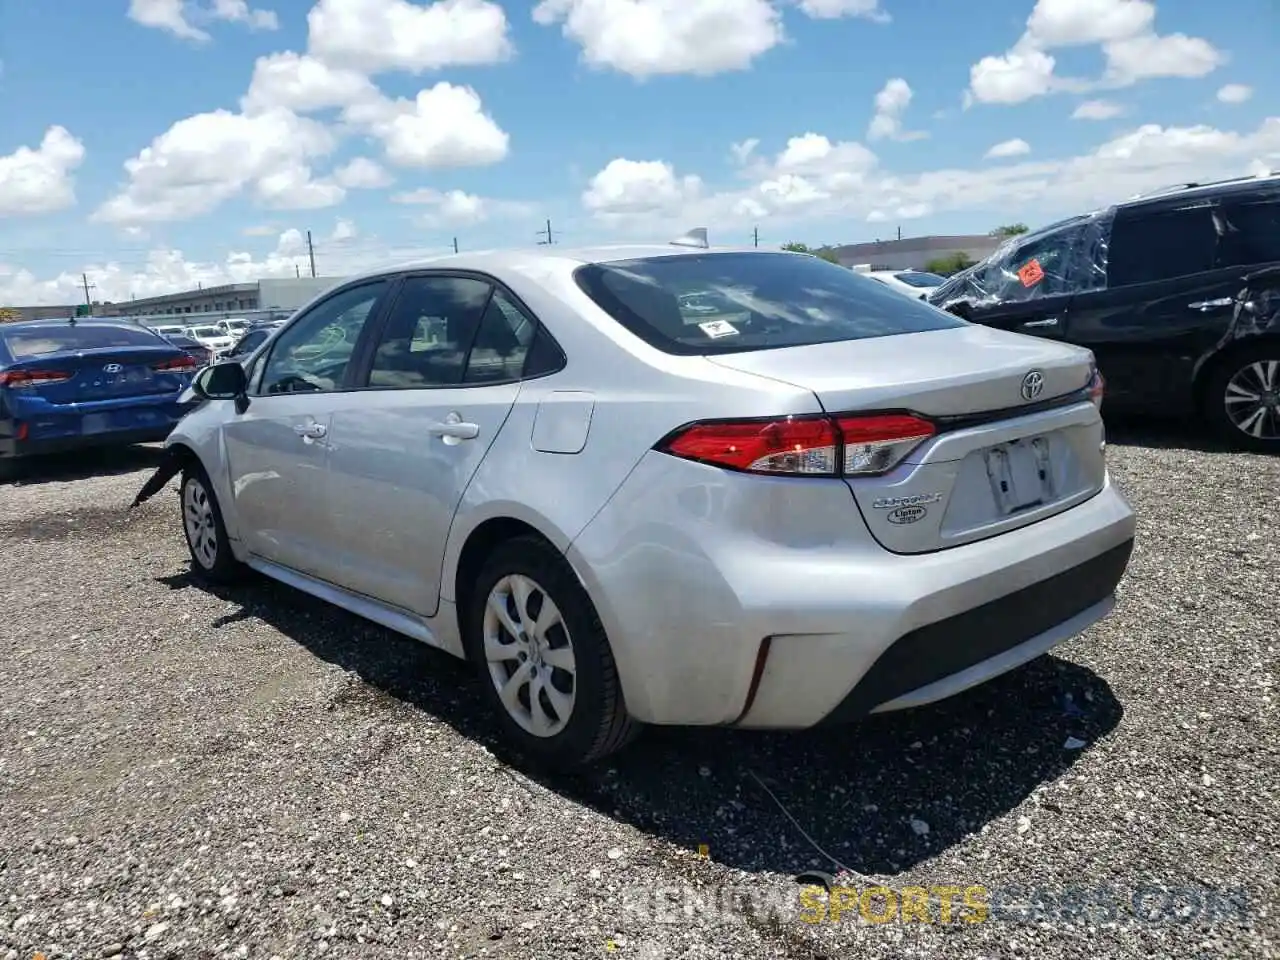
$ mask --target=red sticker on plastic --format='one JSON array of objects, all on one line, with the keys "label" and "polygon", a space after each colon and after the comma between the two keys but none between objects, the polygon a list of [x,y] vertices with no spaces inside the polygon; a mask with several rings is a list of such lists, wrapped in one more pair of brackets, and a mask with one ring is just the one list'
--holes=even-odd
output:
[{"label": "red sticker on plastic", "polygon": [[1019,269],[1018,275],[1024,287],[1030,288],[1034,286],[1044,278],[1045,274],[1037,259],[1032,259]]}]

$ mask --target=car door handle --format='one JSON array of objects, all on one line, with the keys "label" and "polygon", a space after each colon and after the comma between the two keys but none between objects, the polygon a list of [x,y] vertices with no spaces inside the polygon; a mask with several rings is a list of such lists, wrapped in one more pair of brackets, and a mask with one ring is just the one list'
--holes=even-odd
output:
[{"label": "car door handle", "polygon": [[306,440],[311,440],[320,439],[326,436],[327,432],[326,425],[319,423],[310,423],[312,424],[298,425],[294,427],[294,432],[300,437]]},{"label": "car door handle", "polygon": [[1189,309],[1206,312],[1216,309],[1230,306],[1234,304],[1235,299],[1228,297],[1210,300],[1193,302],[1187,305]]},{"label": "car door handle", "polygon": [[444,438],[462,440],[475,439],[479,433],[479,424],[467,422],[442,422],[431,425],[428,429],[430,435]]},{"label": "car door handle", "polygon": [[1057,326],[1059,322],[1058,316],[1045,319],[1025,322],[1021,325],[1025,328],[1044,328]]}]

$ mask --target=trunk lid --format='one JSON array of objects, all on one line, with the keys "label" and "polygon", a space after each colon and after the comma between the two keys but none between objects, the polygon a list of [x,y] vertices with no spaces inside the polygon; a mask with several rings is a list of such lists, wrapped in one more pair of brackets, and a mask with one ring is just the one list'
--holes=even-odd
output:
[{"label": "trunk lid", "polygon": [[1067,345],[975,326],[821,345],[711,356],[710,363],[811,389],[828,414],[906,410],[934,419],[940,429],[887,474],[846,480],[872,535],[888,550],[898,553],[926,553],[996,536],[1065,511],[1100,492],[1106,480],[1102,421],[1097,407],[1086,399],[1044,407],[1043,402],[1080,392],[1091,382],[1092,362],[1089,351]]},{"label": "trunk lid", "polygon": [[192,370],[168,371],[156,367],[183,358],[185,353],[175,345],[161,343],[155,346],[110,348],[32,357],[7,365],[6,373],[47,374],[28,384],[10,386],[16,395],[33,395],[53,404],[79,403],[178,392],[190,381]]}]

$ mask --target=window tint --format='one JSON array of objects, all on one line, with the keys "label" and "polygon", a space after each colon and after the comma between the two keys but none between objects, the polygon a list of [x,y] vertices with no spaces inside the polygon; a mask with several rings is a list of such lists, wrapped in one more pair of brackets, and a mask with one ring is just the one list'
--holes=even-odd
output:
[{"label": "window tint", "polygon": [[500,290],[495,290],[484,313],[467,361],[465,383],[490,383],[517,380],[522,376],[527,355],[536,330],[536,324],[529,318]]},{"label": "window tint", "polygon": [[434,387],[462,384],[468,353],[490,296],[491,284],[472,278],[434,276],[407,278],[395,302],[376,350],[369,378],[369,386],[397,388]]},{"label": "window tint", "polygon": [[563,352],[554,339],[543,326],[539,325],[536,330],[525,361],[524,376],[530,378],[545,376],[559,371],[565,366],[566,360]]},{"label": "window tint", "polygon": [[14,359],[20,359],[62,352],[118,348],[163,346],[166,342],[146,328],[103,325],[68,325],[64,326],[46,326],[0,331],[0,335]]},{"label": "window tint", "polygon": [[1220,266],[1251,266],[1280,261],[1280,195],[1224,205],[1219,220],[1223,233],[1219,241],[1218,262]]},{"label": "window tint", "polygon": [[655,347],[669,353],[695,355],[758,350],[892,335],[962,326],[963,322],[865,277],[815,257],[788,254],[751,252],[678,255],[585,265],[574,273],[578,284],[591,299],[620,324]]},{"label": "window tint", "polygon": [[930,288],[939,286],[944,282],[944,278],[936,274],[916,271],[908,271],[895,274],[896,279],[911,286],[919,288]]},{"label": "window tint", "polygon": [[267,331],[253,331],[243,336],[233,348],[230,355],[237,356],[247,354],[254,350],[266,340],[267,336]]},{"label": "window tint", "polygon": [[1157,212],[1136,211],[1117,215],[1112,231],[1108,254],[1108,284],[1113,287],[1172,279],[1208,271],[1214,267],[1217,240],[1211,207],[1201,206]]},{"label": "window tint", "polygon": [[387,285],[385,279],[338,292],[313,308],[277,337],[266,363],[260,393],[267,394],[334,390],[340,387],[363,326]]}]

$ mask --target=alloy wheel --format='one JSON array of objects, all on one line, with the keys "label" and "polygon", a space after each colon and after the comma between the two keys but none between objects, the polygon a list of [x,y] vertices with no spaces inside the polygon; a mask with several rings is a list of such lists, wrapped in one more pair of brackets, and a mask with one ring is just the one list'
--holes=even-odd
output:
[{"label": "alloy wheel", "polygon": [[1228,380],[1223,399],[1227,416],[1236,429],[1257,440],[1280,440],[1280,360],[1257,360],[1242,367]]},{"label": "alloy wheel", "polygon": [[508,714],[527,733],[540,738],[554,737],[565,729],[572,715],[577,689],[576,662],[573,643],[561,612],[548,592],[532,578],[521,574],[511,574],[500,579],[489,593],[483,616],[483,647],[489,675]]},{"label": "alloy wheel", "polygon": [[215,516],[210,498],[202,482],[197,477],[189,477],[183,486],[183,516],[185,529],[193,556],[204,569],[212,571],[218,559],[218,537]]}]

